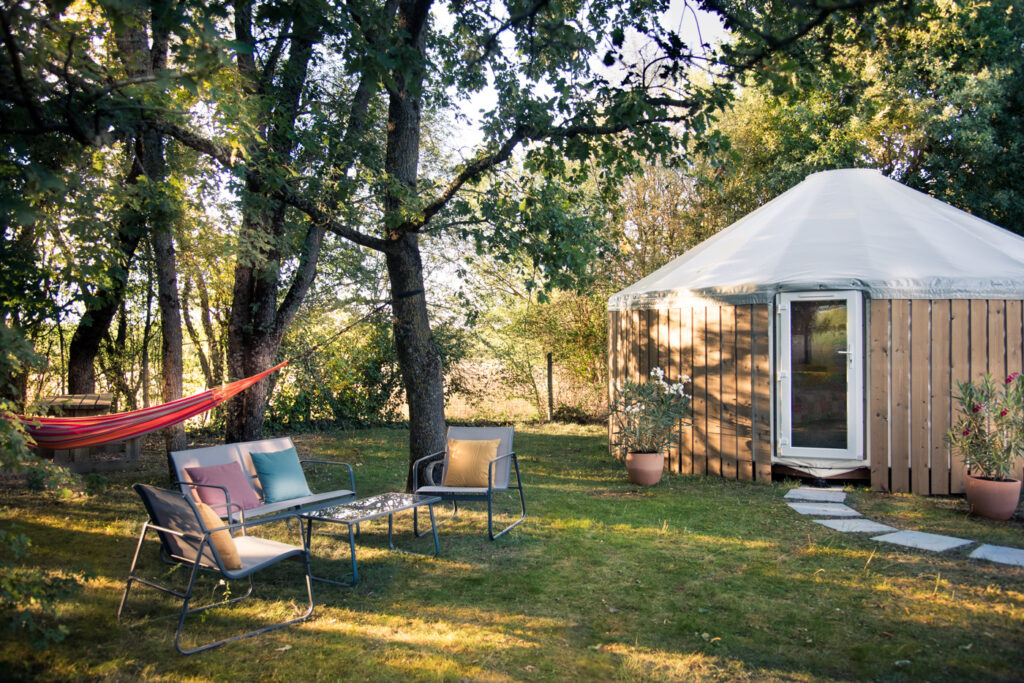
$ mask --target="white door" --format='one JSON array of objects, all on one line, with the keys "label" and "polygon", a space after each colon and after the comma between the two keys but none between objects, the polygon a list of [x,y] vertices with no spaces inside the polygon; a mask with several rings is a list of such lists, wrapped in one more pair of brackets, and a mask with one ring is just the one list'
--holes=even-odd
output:
[{"label": "white door", "polygon": [[780,334],[778,352],[778,422],[779,430],[778,455],[782,458],[843,460],[865,460],[862,438],[863,382],[863,300],[860,292],[780,293],[777,308]]}]

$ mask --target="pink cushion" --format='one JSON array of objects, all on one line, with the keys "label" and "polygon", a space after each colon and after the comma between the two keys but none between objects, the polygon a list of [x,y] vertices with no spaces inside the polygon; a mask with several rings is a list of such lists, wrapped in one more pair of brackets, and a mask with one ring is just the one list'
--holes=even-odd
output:
[{"label": "pink cushion", "polygon": [[[196,483],[207,484],[225,487],[228,491],[232,504],[238,504],[244,509],[250,509],[261,505],[257,495],[237,461],[225,464],[200,467],[189,467],[185,469],[192,481]],[[223,491],[214,488],[204,487],[195,487],[201,501],[212,507],[222,516],[226,516],[224,507],[225,499]]]}]

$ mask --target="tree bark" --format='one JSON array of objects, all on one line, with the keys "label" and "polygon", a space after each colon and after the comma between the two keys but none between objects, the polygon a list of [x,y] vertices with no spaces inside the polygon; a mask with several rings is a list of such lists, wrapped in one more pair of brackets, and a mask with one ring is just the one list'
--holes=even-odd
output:
[{"label": "tree bark", "polygon": [[[146,215],[156,268],[158,306],[161,320],[162,340],[162,400],[168,402],[181,398],[183,381],[182,340],[180,303],[177,288],[176,259],[169,210],[153,197]],[[115,22],[115,42],[128,75],[134,77],[150,77],[166,68],[169,47],[168,16],[171,5],[165,0],[154,0],[150,5],[150,15],[128,15]],[[148,180],[147,187],[154,188],[166,179],[166,164],[163,139],[144,114],[135,138],[135,157],[141,172]],[[181,423],[162,429],[167,450],[179,450],[187,446]]]},{"label": "tree bark", "polygon": [[[287,255],[280,252],[278,247],[285,229],[286,208],[280,201],[269,199],[265,188],[249,182],[242,209],[243,213],[228,329],[227,371],[230,379],[235,380],[259,373],[273,365],[282,337],[294,318],[314,277],[325,227],[310,223],[298,257],[299,263],[287,292],[279,304],[282,264]],[[265,146],[253,150],[250,155],[256,165],[268,156],[287,160],[295,151],[295,125],[315,46],[321,40],[322,18],[311,14],[294,18],[288,58],[281,68],[280,85],[269,100],[266,115],[267,141]],[[259,439],[274,378],[265,378],[226,404],[225,438],[227,443]],[[244,1],[236,4],[235,23],[236,36],[243,42],[252,43],[251,5]],[[257,82],[256,65],[247,54],[239,58],[238,68],[243,80],[253,92],[262,90],[262,82]],[[274,60],[264,68],[267,74],[273,73]],[[252,245],[266,245],[250,256]]]},{"label": "tree bark", "polygon": [[[173,237],[169,230],[158,229],[153,231],[152,240],[157,269],[157,296],[161,322],[162,340],[162,401],[170,402],[182,398],[183,382],[183,362],[181,318],[180,302],[177,289],[176,258]],[[187,444],[182,423],[178,423],[162,430],[167,451],[183,450]]]},{"label": "tree bark", "polygon": [[416,233],[408,233],[385,256],[392,289],[393,326],[397,353],[409,409],[410,437],[410,464],[406,485],[411,491],[412,483],[412,461],[444,449],[445,429],[443,378],[441,358],[433,338],[426,305],[422,265]]},{"label": "tree bark", "polygon": [[426,28],[431,0],[399,0],[395,27],[421,59],[411,60],[411,68],[394,72],[394,85],[389,89],[388,131],[385,164],[385,170],[394,183],[389,185],[384,200],[384,219],[390,242],[385,252],[392,295],[395,342],[410,414],[410,454],[407,489],[412,489],[412,463],[418,458],[443,450],[445,435],[443,380],[441,358],[433,338],[426,305],[422,262],[417,233],[403,230],[406,196],[415,196],[417,182],[421,125],[421,99]]}]

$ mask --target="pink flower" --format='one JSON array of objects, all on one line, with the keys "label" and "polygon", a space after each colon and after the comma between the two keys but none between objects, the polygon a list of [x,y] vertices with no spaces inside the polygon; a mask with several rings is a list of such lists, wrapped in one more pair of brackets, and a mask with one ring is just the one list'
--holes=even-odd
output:
[{"label": "pink flower", "polygon": [[981,411],[982,407],[980,404],[974,406],[973,411],[975,413],[977,413]]},{"label": "pink flower", "polygon": [[1015,372],[1013,373],[1012,373],[1006,378],[1005,383],[1009,384],[1010,383],[1014,381],[1020,374],[1019,372]]},{"label": "pink flower", "polygon": [[1008,411],[1004,409],[1000,412],[1000,416],[1006,416],[1008,413]]},{"label": "pink flower", "polygon": [[964,437],[965,436],[969,435],[969,430],[965,429],[963,432]]}]

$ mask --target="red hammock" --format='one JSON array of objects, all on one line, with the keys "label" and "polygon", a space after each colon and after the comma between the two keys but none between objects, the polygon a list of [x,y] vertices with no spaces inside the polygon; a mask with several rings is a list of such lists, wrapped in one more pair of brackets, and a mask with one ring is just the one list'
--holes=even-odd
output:
[{"label": "red hammock", "polygon": [[73,449],[133,438],[179,423],[215,407],[289,363],[285,361],[256,375],[182,399],[132,412],[84,417],[18,417],[38,447],[49,449]]}]

